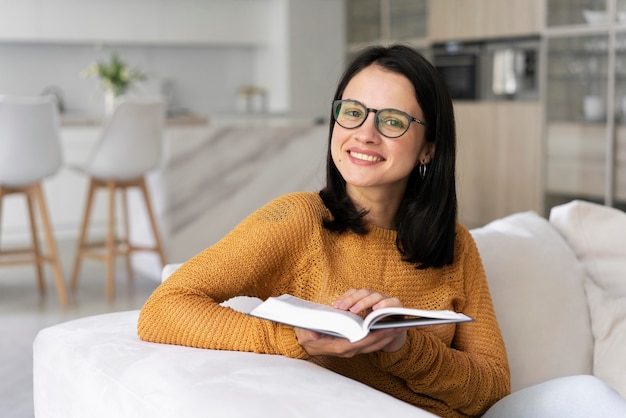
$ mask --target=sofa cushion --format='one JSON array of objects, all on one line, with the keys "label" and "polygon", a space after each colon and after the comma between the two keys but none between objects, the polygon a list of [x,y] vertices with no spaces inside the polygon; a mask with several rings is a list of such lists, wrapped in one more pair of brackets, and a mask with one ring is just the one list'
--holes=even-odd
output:
[{"label": "sofa cushion", "polygon": [[570,375],[592,373],[592,346],[593,342],[589,314],[583,284],[585,277],[584,268],[568,245],[547,220],[533,212],[523,212],[503,218],[471,231],[481,254],[497,316],[507,348],[511,370],[512,389],[516,390],[554,378]]},{"label": "sofa cushion", "polygon": [[585,284],[589,304],[591,312],[592,328],[595,339],[594,358],[594,374],[613,386],[626,398],[626,219],[626,213],[616,209],[584,201],[574,201],[567,204],[553,208],[550,215],[550,221],[560,232],[570,244],[584,265],[589,276]]}]

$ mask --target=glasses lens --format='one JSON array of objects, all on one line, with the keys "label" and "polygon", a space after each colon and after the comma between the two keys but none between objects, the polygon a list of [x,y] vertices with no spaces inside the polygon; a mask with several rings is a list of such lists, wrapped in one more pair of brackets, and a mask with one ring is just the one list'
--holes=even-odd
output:
[{"label": "glasses lens", "polygon": [[367,115],[367,110],[363,105],[355,101],[345,100],[339,100],[334,102],[334,117],[338,124],[345,128],[354,128],[362,124]]},{"label": "glasses lens", "polygon": [[377,116],[376,125],[379,131],[384,135],[391,138],[399,137],[407,131],[411,121],[410,117],[403,112],[393,109],[383,109],[378,112]]}]

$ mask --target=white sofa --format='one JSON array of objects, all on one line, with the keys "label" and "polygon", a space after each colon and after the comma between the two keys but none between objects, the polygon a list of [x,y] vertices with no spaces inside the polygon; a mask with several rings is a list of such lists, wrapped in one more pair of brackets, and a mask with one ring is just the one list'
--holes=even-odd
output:
[{"label": "white sofa", "polygon": [[[136,335],[137,310],[84,318],[43,329],[34,341],[34,404],[36,418],[63,417],[262,417],[325,417],[348,411],[350,416],[428,417],[432,415],[349,379],[301,360],[248,353],[205,350],[141,342]],[[532,212],[514,214],[472,231],[482,256],[510,360],[513,391],[560,376],[580,374],[594,374],[613,386],[626,398],[626,234],[626,213],[579,200],[553,209],[549,221]]]}]

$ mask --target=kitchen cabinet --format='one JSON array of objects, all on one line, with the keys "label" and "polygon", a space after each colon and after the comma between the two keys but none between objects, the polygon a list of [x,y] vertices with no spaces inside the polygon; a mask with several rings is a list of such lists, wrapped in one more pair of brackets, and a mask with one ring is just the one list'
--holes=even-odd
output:
[{"label": "kitchen cabinet", "polygon": [[543,207],[542,184],[542,160],[541,125],[543,106],[538,102],[459,102],[454,104],[456,121],[457,145],[457,193],[459,205],[459,219],[465,225],[471,228],[481,226],[491,221],[516,212],[532,210],[540,213]]},{"label": "kitchen cabinet", "polygon": [[503,38],[536,35],[541,33],[544,23],[544,0],[430,0],[428,6],[429,13],[428,17],[429,39],[433,42],[488,39],[498,37]]},{"label": "kitchen cabinet", "polygon": [[427,46],[426,40],[427,36],[428,0],[348,0],[346,19],[348,48],[349,52],[355,51],[365,46],[372,44],[399,42],[408,43],[418,48]]},{"label": "kitchen cabinet", "polygon": [[613,206],[626,208],[626,99],[626,0],[547,0],[546,57],[545,170],[545,213],[553,206],[577,198],[586,199]]}]

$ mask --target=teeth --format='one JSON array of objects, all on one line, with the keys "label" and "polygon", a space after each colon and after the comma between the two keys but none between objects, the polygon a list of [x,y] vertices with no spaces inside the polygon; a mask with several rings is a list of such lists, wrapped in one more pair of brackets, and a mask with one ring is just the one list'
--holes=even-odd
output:
[{"label": "teeth", "polygon": [[353,157],[358,159],[361,160],[372,162],[382,161],[382,158],[374,156],[351,151],[350,153]]}]

